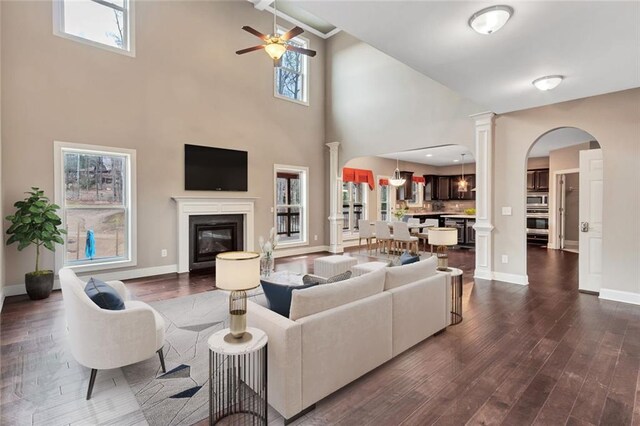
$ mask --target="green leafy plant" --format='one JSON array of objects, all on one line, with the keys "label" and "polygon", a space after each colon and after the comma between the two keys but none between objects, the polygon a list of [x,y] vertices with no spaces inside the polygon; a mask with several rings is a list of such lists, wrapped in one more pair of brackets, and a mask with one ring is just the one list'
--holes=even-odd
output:
[{"label": "green leafy plant", "polygon": [[43,191],[36,187],[32,187],[30,192],[26,192],[29,196],[23,200],[15,203],[16,210],[15,214],[7,216],[6,220],[10,221],[11,225],[6,232],[10,236],[7,241],[7,245],[18,243],[18,250],[21,251],[32,244],[36,244],[36,258],[34,276],[51,272],[39,270],[40,247],[44,246],[48,250],[54,251],[56,244],[64,244],[62,236],[66,231],[58,228],[62,222],[56,212],[60,207],[53,203],[45,196]]},{"label": "green leafy plant", "polygon": [[393,213],[397,220],[401,220],[405,215],[408,211],[408,208],[403,207],[399,207],[401,208],[396,209]]}]

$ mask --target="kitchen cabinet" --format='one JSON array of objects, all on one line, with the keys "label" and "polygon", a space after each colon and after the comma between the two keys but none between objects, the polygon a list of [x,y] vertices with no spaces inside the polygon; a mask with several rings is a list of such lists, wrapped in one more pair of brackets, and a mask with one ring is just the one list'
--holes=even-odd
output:
[{"label": "kitchen cabinet", "polygon": [[471,191],[471,189],[475,188],[475,175],[465,175],[465,179],[468,184],[466,192],[458,192],[458,182],[462,179],[462,175],[451,177],[451,191],[450,198],[453,200],[475,200],[475,191]]},{"label": "kitchen cabinet", "polygon": [[549,190],[549,169],[538,169],[534,170],[527,170],[527,190],[530,192],[545,192]]},{"label": "kitchen cabinet", "polygon": [[450,199],[451,187],[451,177],[447,176],[437,176],[437,199],[440,200],[445,201]]},{"label": "kitchen cabinet", "polygon": [[433,175],[423,175],[425,180],[424,191],[423,197],[424,201],[431,201],[438,200],[437,195],[437,176]]},{"label": "kitchen cabinet", "polygon": [[444,215],[439,218],[440,226],[447,227],[456,228],[458,240],[457,245],[468,248],[475,246],[475,230],[473,227],[475,224],[475,217],[471,216],[450,216]]},{"label": "kitchen cabinet", "polygon": [[409,171],[400,171],[401,177],[405,179],[405,183],[396,189],[396,200],[400,201],[401,200],[413,200],[413,184],[412,180],[413,176],[413,172]]}]

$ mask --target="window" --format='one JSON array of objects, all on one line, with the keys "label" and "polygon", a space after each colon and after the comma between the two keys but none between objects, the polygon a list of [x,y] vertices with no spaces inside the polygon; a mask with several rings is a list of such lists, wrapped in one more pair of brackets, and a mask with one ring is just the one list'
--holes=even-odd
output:
[{"label": "window", "polygon": [[[286,51],[282,58],[281,66],[275,68],[275,77],[274,90],[275,96],[285,99],[308,105],[308,84],[307,79],[308,71],[308,57],[299,53],[291,51]],[[290,39],[289,43],[296,46],[304,48],[308,48],[308,41],[300,37]],[[278,31],[280,34],[284,33],[283,29]]]},{"label": "window", "polygon": [[[391,206],[394,204],[393,200],[395,191],[392,191],[393,187],[390,187],[389,183],[384,184],[380,183],[378,186],[378,220],[387,221],[391,221]],[[379,177],[379,182],[384,180],[388,180],[388,177]]]},{"label": "window", "polygon": [[423,195],[424,183],[412,181],[412,198],[407,201],[408,206],[412,206],[414,207],[418,206],[422,206],[423,200]]},{"label": "window", "polygon": [[133,5],[132,0],[54,0],[54,34],[98,47],[132,56],[134,55],[133,42]]},{"label": "window", "polygon": [[276,230],[280,238],[280,245],[304,245],[308,243],[307,235],[308,233],[308,203],[307,196],[308,186],[307,182],[308,176],[308,169],[304,167],[275,165],[274,169],[275,179],[275,224]]},{"label": "window", "polygon": [[135,234],[134,230],[135,197],[133,191],[135,187],[135,151],[56,142],[55,161],[55,201],[61,208],[62,225],[67,232],[63,250],[56,250],[56,267],[68,266],[84,271],[104,269],[135,265]]},{"label": "window", "polygon": [[358,225],[358,220],[363,219],[367,219],[367,201],[368,185],[365,183],[343,182],[342,196],[343,204],[343,232],[348,235],[357,234],[359,230]]}]

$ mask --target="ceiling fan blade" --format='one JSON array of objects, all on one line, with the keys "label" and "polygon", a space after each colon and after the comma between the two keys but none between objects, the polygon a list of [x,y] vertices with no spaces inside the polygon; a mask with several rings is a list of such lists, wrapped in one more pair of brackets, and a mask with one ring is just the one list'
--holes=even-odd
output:
[{"label": "ceiling fan blade", "polygon": [[303,33],[304,31],[303,29],[297,26],[280,36],[280,40],[287,41]]},{"label": "ceiling fan blade", "polygon": [[299,47],[294,46],[290,45],[287,45],[286,48],[288,50],[303,54],[311,57],[315,57],[316,55],[316,51]]},{"label": "ceiling fan blade", "polygon": [[237,51],[236,52],[237,55],[241,55],[247,53],[262,49],[266,46],[264,45],[257,45],[259,46],[255,46]]},{"label": "ceiling fan blade", "polygon": [[265,41],[269,40],[268,39],[268,36],[264,34],[263,34],[249,26],[243,26],[242,29],[248,32]]}]

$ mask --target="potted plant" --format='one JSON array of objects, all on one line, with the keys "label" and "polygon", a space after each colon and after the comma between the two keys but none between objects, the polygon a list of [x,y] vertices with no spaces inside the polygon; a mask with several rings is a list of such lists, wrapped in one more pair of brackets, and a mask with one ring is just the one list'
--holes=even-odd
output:
[{"label": "potted plant", "polygon": [[29,196],[23,200],[15,203],[16,211],[13,215],[6,216],[6,220],[10,221],[11,225],[6,232],[10,236],[6,244],[18,243],[18,250],[21,251],[34,243],[36,248],[35,271],[25,274],[26,292],[32,300],[43,299],[49,297],[53,287],[54,274],[52,270],[40,270],[40,249],[42,245],[50,251],[55,251],[55,244],[64,244],[61,235],[67,232],[58,228],[62,222],[56,212],[60,207],[51,202],[38,187],[32,187],[30,192],[26,192]]}]

